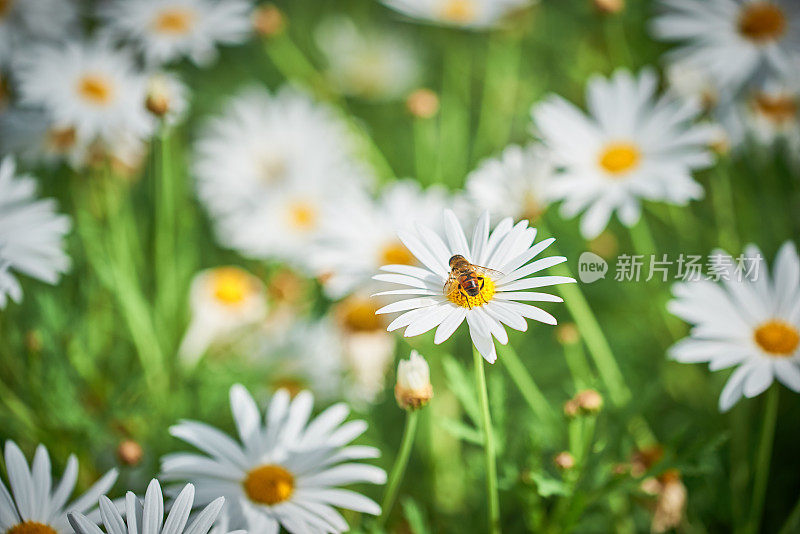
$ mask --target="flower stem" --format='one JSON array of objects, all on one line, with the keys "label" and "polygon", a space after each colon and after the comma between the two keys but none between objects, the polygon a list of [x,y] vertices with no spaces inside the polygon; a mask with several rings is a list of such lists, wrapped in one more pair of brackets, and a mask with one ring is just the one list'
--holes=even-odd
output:
[{"label": "flower stem", "polygon": [[736,228],[736,220],[731,182],[730,164],[728,158],[721,158],[712,175],[712,184],[714,189],[712,198],[719,238],[719,245],[728,251],[732,252],[739,249],[739,240]]},{"label": "flower stem", "polygon": [[800,497],[795,504],[786,521],[783,526],[779,532],[779,534],[790,534],[793,532],[797,532],[798,527],[800,527]]},{"label": "flower stem", "polygon": [[745,532],[757,533],[761,522],[770,468],[778,408],[779,395],[780,391],[778,385],[773,385],[766,395],[763,422],[757,452],[753,488],[752,507],[748,523]]},{"label": "flower stem", "polygon": [[390,514],[398,493],[401,482],[402,482],[414,441],[419,415],[417,410],[409,410],[407,414],[400,448],[389,476],[386,490],[382,504],[382,511],[377,523],[380,527],[384,526]]},{"label": "flower stem", "polygon": [[536,416],[542,421],[547,421],[552,419],[554,414],[547,400],[520,359],[514,348],[509,345],[501,346],[498,346],[499,359],[505,366],[510,376],[525,400]]},{"label": "flower stem", "polygon": [[166,125],[162,125],[157,142],[158,149],[154,158],[153,179],[156,201],[155,248],[156,290],[156,310],[160,321],[173,321],[177,315],[177,303],[178,277],[176,271],[175,250],[177,237],[176,220],[177,211],[175,184],[177,177],[173,170],[171,158],[170,131]]},{"label": "flower stem", "polygon": [[481,421],[484,443],[487,494],[489,518],[489,524],[488,533],[493,534],[501,533],[500,522],[499,495],[498,491],[496,461],[496,453],[493,429],[491,419],[483,358],[477,349],[473,348],[474,363],[476,384],[478,392],[481,412]]}]

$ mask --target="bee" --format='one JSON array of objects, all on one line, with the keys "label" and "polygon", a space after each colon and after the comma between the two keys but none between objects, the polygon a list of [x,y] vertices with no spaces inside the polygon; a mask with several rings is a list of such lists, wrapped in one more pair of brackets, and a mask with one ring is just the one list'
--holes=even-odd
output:
[{"label": "bee", "polygon": [[480,296],[484,302],[488,302],[481,295],[485,282],[484,275],[489,274],[496,278],[504,275],[495,270],[479,266],[472,264],[461,255],[453,255],[448,262],[451,269],[448,279],[444,285],[443,292],[448,298],[460,293],[466,297],[467,305],[471,308],[469,301],[469,297],[475,297]]}]

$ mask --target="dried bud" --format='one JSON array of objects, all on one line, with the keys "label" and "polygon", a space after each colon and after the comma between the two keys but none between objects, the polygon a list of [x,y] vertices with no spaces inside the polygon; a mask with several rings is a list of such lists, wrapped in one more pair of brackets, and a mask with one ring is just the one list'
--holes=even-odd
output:
[{"label": "dried bud", "polygon": [[573,418],[577,416],[580,410],[580,406],[577,401],[573,398],[565,402],[563,408],[564,415],[569,418]]},{"label": "dried bud", "polygon": [[425,406],[433,396],[433,390],[430,381],[430,374],[429,367],[425,359],[416,351],[412,349],[409,360],[401,360],[398,365],[397,376],[397,382],[395,388],[395,395],[398,405],[403,409],[415,410]]},{"label": "dried bud", "polygon": [[602,409],[603,403],[603,398],[596,390],[588,389],[580,392],[575,396],[575,400],[578,404],[582,412],[590,414],[596,414]]},{"label": "dried bud", "polygon": [[555,456],[554,460],[555,466],[561,470],[567,470],[572,469],[575,465],[575,460],[573,456],[568,452],[564,451]]},{"label": "dried bud", "polygon": [[564,345],[571,345],[576,343],[579,341],[580,337],[577,327],[574,323],[566,323],[556,328],[555,332],[558,342]]},{"label": "dried bud", "polygon": [[615,14],[621,12],[625,7],[625,0],[593,0],[593,3],[596,9],[603,13],[608,14]]},{"label": "dried bud", "polygon": [[271,37],[279,34],[285,29],[286,21],[282,11],[273,4],[265,4],[253,10],[252,21],[254,30],[263,37]]},{"label": "dried bud", "polygon": [[406,107],[411,115],[418,118],[425,119],[433,117],[439,111],[439,98],[436,93],[429,89],[423,88],[416,90],[409,95],[406,101]]},{"label": "dried bud", "polygon": [[659,477],[660,487],[651,526],[651,532],[658,533],[666,532],[676,528],[682,523],[685,513],[688,495],[687,490],[681,479],[679,472],[673,469],[665,472]]},{"label": "dried bud", "polygon": [[146,109],[154,115],[158,117],[163,117],[171,110],[171,91],[165,78],[159,75],[155,75],[148,80],[145,104]]},{"label": "dried bud", "polygon": [[140,462],[143,456],[143,450],[140,444],[133,440],[123,440],[118,446],[117,451],[117,456],[122,463],[129,466],[135,466]]}]

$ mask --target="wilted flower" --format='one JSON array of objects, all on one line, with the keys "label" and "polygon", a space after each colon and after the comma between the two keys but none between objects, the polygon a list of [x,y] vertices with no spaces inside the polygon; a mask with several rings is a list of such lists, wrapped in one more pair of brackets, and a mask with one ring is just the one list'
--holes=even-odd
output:
[{"label": "wilted flower", "polygon": [[666,532],[679,527],[684,519],[688,495],[687,490],[681,479],[679,471],[671,469],[661,474],[657,479],[648,479],[653,482],[651,490],[657,497],[651,525],[651,532],[658,534]]},{"label": "wilted flower", "polygon": [[412,350],[408,360],[399,360],[397,371],[397,380],[395,388],[395,397],[399,406],[403,409],[417,410],[427,405],[433,396],[433,389],[430,380],[430,371],[427,362],[416,350]]}]

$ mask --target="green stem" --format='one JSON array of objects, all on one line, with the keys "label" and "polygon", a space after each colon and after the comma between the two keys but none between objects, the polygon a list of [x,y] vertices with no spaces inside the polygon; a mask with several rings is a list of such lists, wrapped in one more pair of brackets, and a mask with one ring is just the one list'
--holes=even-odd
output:
[{"label": "green stem", "polygon": [[466,47],[467,43],[461,38],[449,39],[445,51],[443,81],[441,96],[440,131],[438,144],[439,154],[437,169],[438,181],[442,181],[452,187],[460,187],[466,174],[469,157],[469,119],[471,55]]},{"label": "green stem", "polygon": [[593,373],[588,362],[582,345],[578,342],[564,343],[564,351],[565,359],[573,379],[576,391],[586,388],[591,386]]},{"label": "green stem", "polygon": [[719,238],[719,245],[725,249],[732,252],[739,249],[740,244],[736,227],[736,216],[734,212],[734,201],[731,183],[730,165],[728,159],[721,159],[712,174],[712,183],[714,188],[712,199]]},{"label": "green stem", "polygon": [[158,315],[161,321],[173,321],[178,313],[175,308],[177,300],[176,293],[178,285],[178,277],[176,271],[175,249],[177,241],[176,216],[177,211],[175,185],[176,176],[172,167],[170,142],[171,136],[167,126],[163,125],[158,138],[158,150],[155,159],[153,179],[155,187],[156,201],[155,248],[156,286],[156,306]]},{"label": "green stem", "polygon": [[779,532],[779,534],[790,534],[793,532],[797,532],[800,525],[800,498],[798,500],[787,518],[787,519],[783,526]]},{"label": "green stem", "polygon": [[537,385],[514,349],[511,345],[498,345],[498,360],[502,362],[516,386],[529,406],[540,421],[549,421],[553,419],[554,414],[547,400]]},{"label": "green stem", "polygon": [[779,395],[780,391],[778,385],[773,385],[766,395],[763,422],[757,452],[753,488],[752,507],[746,532],[758,533],[761,522],[770,467],[778,409]]},{"label": "green stem", "polygon": [[653,238],[652,233],[646,220],[644,213],[640,216],[640,219],[634,226],[630,228],[630,234],[633,244],[635,252],[638,254],[646,256],[655,255],[657,251],[655,241]]},{"label": "green stem", "polygon": [[377,523],[381,528],[385,525],[395,502],[400,485],[403,479],[415,438],[419,415],[417,410],[409,410],[407,412],[404,430],[399,451],[389,476],[385,494],[382,503],[382,511]]},{"label": "green stem", "polygon": [[487,494],[489,518],[489,524],[488,533],[497,534],[501,533],[500,520],[499,497],[498,490],[496,460],[496,452],[493,429],[491,419],[485,373],[484,360],[478,350],[473,348],[476,385],[478,392],[481,411],[481,421],[484,443]]}]

